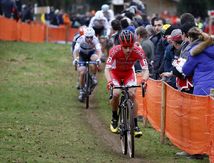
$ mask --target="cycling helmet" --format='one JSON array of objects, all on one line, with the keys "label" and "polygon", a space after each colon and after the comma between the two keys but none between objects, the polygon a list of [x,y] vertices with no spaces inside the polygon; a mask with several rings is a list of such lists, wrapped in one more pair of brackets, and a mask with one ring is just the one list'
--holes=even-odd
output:
[{"label": "cycling helmet", "polygon": [[101,9],[103,12],[107,12],[109,9],[109,5],[105,4],[104,3],[101,7]]},{"label": "cycling helmet", "polygon": [[132,47],[134,44],[135,40],[134,33],[130,32],[132,31],[127,30],[123,30],[120,34],[119,37],[120,45],[125,46],[127,46]]},{"label": "cycling helmet", "polygon": [[79,33],[80,35],[84,35],[87,27],[85,26],[80,26],[79,29]]},{"label": "cycling helmet", "polygon": [[87,37],[91,37],[95,36],[95,32],[93,28],[89,27],[87,29],[86,27],[85,36]]},{"label": "cycling helmet", "polygon": [[104,15],[101,11],[97,11],[95,15],[95,18],[99,20],[104,19]]}]

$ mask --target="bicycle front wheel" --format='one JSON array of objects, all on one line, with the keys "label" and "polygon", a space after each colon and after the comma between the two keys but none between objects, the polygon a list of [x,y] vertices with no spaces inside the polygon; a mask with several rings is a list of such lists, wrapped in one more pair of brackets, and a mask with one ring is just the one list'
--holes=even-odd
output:
[{"label": "bicycle front wheel", "polygon": [[122,152],[125,156],[127,153],[127,142],[128,144],[127,139],[127,132],[126,127],[127,121],[126,117],[127,119],[127,113],[125,108],[121,108],[120,111],[119,118],[120,126],[119,124],[120,128],[120,139]]},{"label": "bicycle front wheel", "polygon": [[88,73],[86,74],[85,83],[85,95],[86,109],[90,108],[89,107],[89,102],[90,88],[90,74]]},{"label": "bicycle front wheel", "polygon": [[126,108],[127,110],[127,132],[128,152],[130,157],[133,158],[134,156],[135,149],[134,140],[134,125],[135,127],[134,122],[134,110],[132,105],[134,104],[129,100],[128,99]]}]

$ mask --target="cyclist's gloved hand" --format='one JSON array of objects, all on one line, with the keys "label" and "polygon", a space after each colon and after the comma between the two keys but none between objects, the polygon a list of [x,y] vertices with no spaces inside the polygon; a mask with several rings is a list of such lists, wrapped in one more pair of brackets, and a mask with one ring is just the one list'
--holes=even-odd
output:
[{"label": "cyclist's gloved hand", "polygon": [[109,89],[114,86],[113,82],[111,81],[110,80],[107,84],[107,90],[111,90]]},{"label": "cyclist's gloved hand", "polygon": [[147,83],[145,79],[142,79],[141,83],[145,90],[147,87]]},{"label": "cyclist's gloved hand", "polygon": [[101,60],[99,59],[96,60],[96,61],[98,65],[101,64]]},{"label": "cyclist's gloved hand", "polygon": [[78,59],[74,59],[73,61],[73,65],[76,65],[78,63]]}]

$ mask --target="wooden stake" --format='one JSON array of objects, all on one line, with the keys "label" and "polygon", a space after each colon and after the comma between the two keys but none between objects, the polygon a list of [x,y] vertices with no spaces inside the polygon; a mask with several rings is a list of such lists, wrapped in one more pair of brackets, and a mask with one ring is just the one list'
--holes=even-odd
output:
[{"label": "wooden stake", "polygon": [[161,106],[161,127],[160,140],[161,144],[164,144],[165,130],[165,124],[166,120],[165,122],[166,114],[166,86],[163,80],[162,83],[162,91]]}]

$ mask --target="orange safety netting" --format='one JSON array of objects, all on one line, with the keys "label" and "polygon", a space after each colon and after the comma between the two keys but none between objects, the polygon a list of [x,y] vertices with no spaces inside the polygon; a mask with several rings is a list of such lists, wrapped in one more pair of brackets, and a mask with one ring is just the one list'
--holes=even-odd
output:
[{"label": "orange safety netting", "polygon": [[48,26],[48,27],[43,24],[38,23],[34,22],[30,23],[31,24],[20,22],[16,22],[15,20],[6,18],[1,16],[0,17],[0,40],[16,41],[33,42],[41,42],[48,41],[52,42],[63,41],[72,41],[73,37],[78,31],[78,29],[72,28],[67,27],[63,25],[61,26]]},{"label": "orange safety netting", "polygon": [[17,34],[17,23],[16,21],[12,19],[8,19],[4,17],[0,16],[0,40],[13,41],[17,40],[18,39]]},{"label": "orange safety netting", "polygon": [[141,115],[142,115],[148,119],[152,125],[156,130],[160,131],[160,123],[161,105],[161,83],[158,81],[152,80],[148,80],[147,85],[146,95],[142,100],[142,93],[141,88],[138,88],[137,91],[137,96],[136,96],[138,103],[138,114]]},{"label": "orange safety netting", "polygon": [[[191,154],[208,154],[210,157],[210,161],[214,163],[214,101],[211,97],[207,96],[197,96],[185,93],[180,92],[166,84],[165,92],[166,109],[165,122],[165,135],[169,138],[171,142],[179,148]],[[147,83],[148,84],[147,89],[146,95],[143,99],[140,91],[142,90],[138,89],[136,95],[139,108],[138,109],[138,114],[143,116],[148,119],[151,124],[156,130],[160,131],[161,121],[162,88],[162,83],[160,81],[149,79]]]}]

